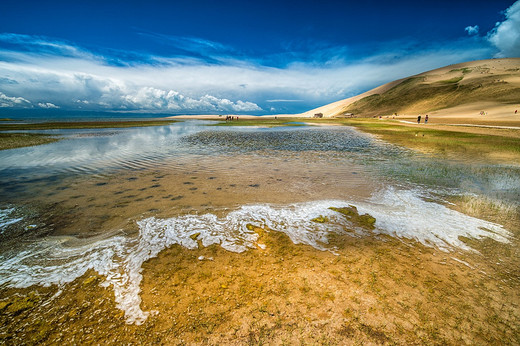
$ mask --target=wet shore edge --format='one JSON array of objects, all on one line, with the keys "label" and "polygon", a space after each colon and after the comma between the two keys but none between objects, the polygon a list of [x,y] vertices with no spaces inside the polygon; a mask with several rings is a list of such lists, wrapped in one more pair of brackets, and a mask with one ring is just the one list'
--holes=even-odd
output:
[{"label": "wet shore edge", "polygon": [[[226,121],[227,116],[219,115],[188,115],[149,120],[123,121],[56,122],[24,124],[0,123],[0,150],[24,147],[45,144],[57,141],[62,137],[37,132],[37,130],[64,129],[96,129],[159,126],[166,125],[185,120],[213,120],[217,126],[255,126],[268,127],[310,125],[335,125],[352,126],[364,132],[376,135],[386,141],[428,154],[442,154],[448,158],[457,156],[462,152],[477,157],[486,159],[493,162],[506,164],[520,162],[520,128],[519,123],[466,118],[449,119],[445,118],[433,119],[427,124],[416,124],[406,120],[411,117],[402,116],[398,119],[351,118],[325,118],[321,119],[303,118],[291,115],[269,116],[233,116],[232,120]],[[25,131],[19,133],[14,131]]]}]

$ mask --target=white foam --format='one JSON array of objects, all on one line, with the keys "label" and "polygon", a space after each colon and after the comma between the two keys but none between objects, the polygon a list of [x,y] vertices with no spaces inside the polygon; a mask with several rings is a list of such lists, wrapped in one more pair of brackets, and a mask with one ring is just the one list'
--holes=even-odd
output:
[{"label": "white foam", "polygon": [[11,213],[16,209],[14,208],[9,208],[5,209],[0,209],[0,234],[4,231],[6,227],[10,225],[18,222],[22,220],[24,219],[20,217],[19,218],[15,217],[15,218],[11,217]]},{"label": "white foam", "polygon": [[[452,210],[440,204],[423,200],[418,192],[388,189],[364,202],[346,201],[318,201],[280,207],[269,205],[259,205],[243,206],[220,219],[214,214],[196,215],[187,215],[165,219],[147,218],[138,222],[139,234],[136,238],[116,236],[91,243],[78,244],[79,239],[74,241],[75,246],[68,246],[66,238],[49,238],[24,246],[22,251],[0,254],[0,285],[5,284],[16,287],[26,287],[37,284],[47,286],[53,284],[62,285],[81,276],[90,268],[105,276],[104,286],[113,288],[117,306],[124,311],[128,323],[140,324],[145,321],[149,313],[141,310],[140,286],[142,265],[145,261],[158,255],[160,251],[175,244],[194,250],[199,244],[191,237],[198,233],[197,240],[202,242],[203,246],[218,244],[228,251],[241,252],[257,247],[265,249],[265,245],[256,243],[259,235],[248,229],[247,223],[286,233],[294,243],[310,245],[320,250],[334,250],[328,243],[328,237],[331,232],[345,233],[344,229],[353,227],[344,216],[328,208],[332,206],[341,207],[351,204],[357,206],[360,213],[368,213],[376,218],[376,229],[372,232],[415,240],[427,246],[436,246],[446,251],[454,248],[471,249],[459,240],[459,236],[476,238],[489,237],[501,242],[507,242],[509,234],[502,226],[467,216]],[[319,216],[328,217],[329,223],[318,223],[310,220]]]},{"label": "white foam", "polygon": [[377,231],[401,238],[413,239],[427,246],[436,246],[442,250],[447,251],[453,248],[458,248],[470,251],[470,247],[460,240],[461,236],[471,238],[480,239],[486,236],[500,242],[507,242],[511,234],[500,225],[471,217],[434,202],[424,201],[418,191],[387,189],[372,197],[368,203],[360,203],[356,204],[360,213],[367,213],[376,218]]}]

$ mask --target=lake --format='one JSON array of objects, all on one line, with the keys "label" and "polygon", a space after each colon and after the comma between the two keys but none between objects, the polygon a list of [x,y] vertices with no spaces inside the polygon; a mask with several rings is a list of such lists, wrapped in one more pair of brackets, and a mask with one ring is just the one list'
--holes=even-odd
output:
[{"label": "lake", "polygon": [[[243,127],[216,127],[206,121],[185,121],[166,126],[94,130],[50,130],[41,132],[64,137],[59,142],[33,147],[0,151],[0,283],[4,290],[21,290],[32,287],[56,287],[58,297],[60,289],[93,272],[100,276],[99,285],[109,291],[125,323],[136,327],[166,313],[159,308],[144,307],[142,302],[150,260],[178,246],[192,252],[216,247],[232,256],[246,257],[273,247],[262,232],[278,233],[289,239],[293,246],[306,246],[318,256],[349,257],[349,251],[335,239],[346,236],[350,245],[371,238],[378,244],[397,242],[418,251],[417,256],[425,251],[452,258],[452,266],[463,264],[464,270],[485,265],[472,257],[491,241],[493,248],[517,249],[518,219],[502,217],[516,211],[520,200],[520,165],[496,165],[460,159],[450,161],[414,152],[344,126],[295,126],[271,128]],[[212,262],[217,266],[217,260],[205,254],[191,259],[193,263]]]}]

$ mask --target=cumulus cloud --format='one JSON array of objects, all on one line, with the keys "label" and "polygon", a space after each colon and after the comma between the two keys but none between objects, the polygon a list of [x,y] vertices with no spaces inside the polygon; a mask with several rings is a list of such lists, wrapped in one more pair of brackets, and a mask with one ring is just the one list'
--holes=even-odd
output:
[{"label": "cumulus cloud", "polygon": [[488,35],[488,41],[500,50],[496,57],[520,57],[520,1],[517,1],[505,11],[505,20],[497,23],[495,27]]},{"label": "cumulus cloud", "polygon": [[151,87],[143,87],[130,94],[122,96],[124,107],[130,109],[159,110],[169,110],[177,112],[203,111],[210,112],[249,112],[262,110],[257,104],[250,102],[245,102],[240,100],[233,102],[225,98],[221,99],[210,95],[205,95],[197,99],[185,96],[174,90],[164,90]]},{"label": "cumulus cloud", "polygon": [[[173,69],[167,69],[163,66],[150,66],[146,65],[137,67],[108,66],[92,60],[75,58],[51,57],[46,56],[39,58],[32,57],[13,62],[0,62],[0,75],[8,75],[17,82],[0,85],[0,90],[17,95],[23,95],[30,100],[51,100],[44,102],[34,102],[41,108],[59,108],[56,104],[69,109],[144,111],[179,113],[190,112],[194,113],[223,112],[257,112],[263,110],[257,103],[241,99],[232,100],[228,97],[219,97],[212,95],[211,91],[219,88],[198,89],[198,81],[192,81],[190,95],[174,90],[171,86],[183,87],[183,83],[170,82],[166,79],[173,79],[176,71],[183,70],[179,65]],[[3,106],[15,105],[14,98],[9,98],[10,102],[4,101]]]},{"label": "cumulus cloud", "polygon": [[1,92],[0,93],[0,107],[5,108],[9,107],[10,108],[28,108],[32,107],[32,106],[31,102],[26,99],[22,97],[12,97],[8,96]]},{"label": "cumulus cloud", "polygon": [[38,107],[48,109],[57,109],[61,107],[55,105],[55,104],[48,102],[44,103],[38,103]]},{"label": "cumulus cloud", "polygon": [[475,26],[467,26],[465,29],[465,30],[468,34],[468,35],[472,36],[473,35],[477,35],[479,31],[479,26],[477,25],[473,25]]}]

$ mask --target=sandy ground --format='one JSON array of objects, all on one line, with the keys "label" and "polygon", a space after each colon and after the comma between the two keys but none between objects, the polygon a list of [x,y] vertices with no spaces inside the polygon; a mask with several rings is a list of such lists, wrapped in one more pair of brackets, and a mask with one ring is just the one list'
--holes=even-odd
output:
[{"label": "sandy ground", "polygon": [[[439,129],[445,129],[461,131],[473,133],[489,133],[489,130],[495,128],[500,129],[509,129],[513,132],[520,130],[520,104],[516,115],[512,106],[482,104],[462,107],[429,113],[429,119],[428,126],[434,126]],[[302,114],[283,114],[279,115],[268,115],[264,116],[238,115],[239,120],[265,120],[277,118],[279,119],[288,118],[302,118]],[[397,117],[389,116],[383,116],[380,120],[400,120],[403,125],[409,123],[417,125],[416,123],[418,114],[405,114]],[[213,115],[184,115],[182,116],[175,116],[170,118],[177,119],[225,120],[225,116]],[[480,115],[475,109],[486,109],[487,115]],[[423,113],[421,123],[424,124],[424,115]],[[304,116],[304,118],[312,118],[312,116]]]},{"label": "sandy ground", "polygon": [[[210,120],[220,120],[225,121],[227,115],[181,115],[177,116],[172,116],[167,118],[176,119],[189,119]],[[238,117],[240,121],[240,119],[256,119],[260,118],[258,116],[250,115],[231,115],[229,116]]]}]

